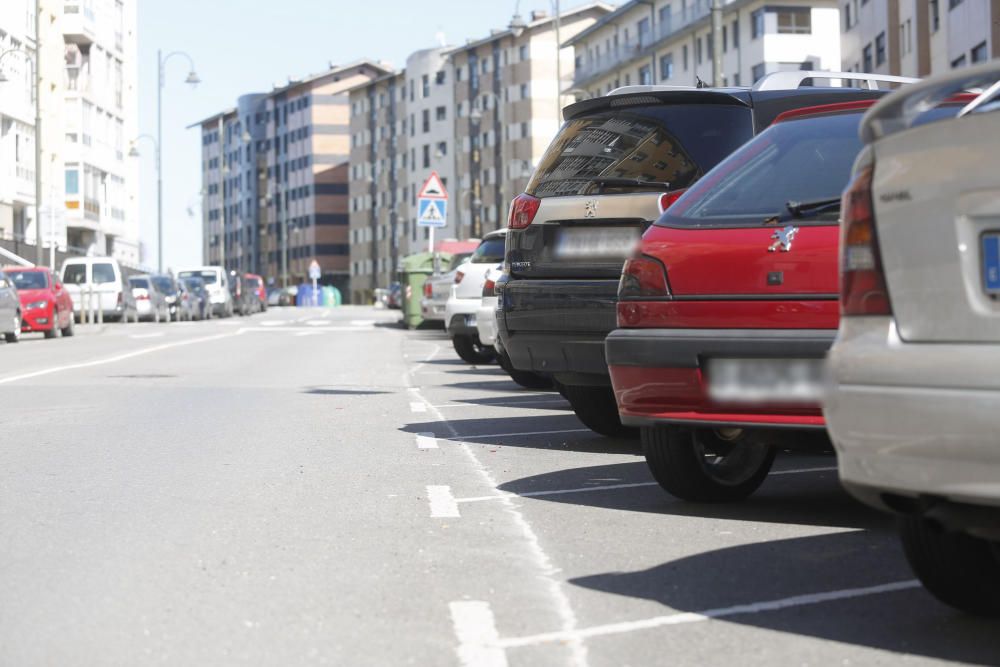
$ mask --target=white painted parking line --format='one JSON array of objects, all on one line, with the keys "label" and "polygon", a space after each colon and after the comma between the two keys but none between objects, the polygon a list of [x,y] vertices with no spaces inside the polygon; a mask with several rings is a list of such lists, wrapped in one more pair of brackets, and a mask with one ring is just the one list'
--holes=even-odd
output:
[{"label": "white painted parking line", "polygon": [[130,338],[135,339],[144,339],[155,338],[164,336],[164,333],[160,332],[154,332],[156,333],[134,334],[129,335]]},{"label": "white painted parking line", "polygon": [[835,466],[830,467],[823,467],[799,469],[779,470],[773,470],[768,474],[772,475],[793,474],[816,472],[823,472],[836,471],[839,469]]},{"label": "white painted parking line", "polygon": [[450,486],[442,485],[428,485],[426,489],[430,507],[430,516],[433,518],[456,518],[460,517],[460,513],[451,490]]},{"label": "white painted parking line", "polygon": [[416,444],[418,449],[438,449],[437,440],[434,433],[427,432],[423,433],[416,434]]},{"label": "white painted parking line", "polygon": [[473,438],[486,438],[513,437],[554,434],[573,433],[592,433],[591,429],[565,429],[561,430],[540,431],[530,432],[501,433],[483,434],[467,434],[463,436],[456,436],[449,439],[456,440],[465,440]]},{"label": "white painted parking line", "polygon": [[411,412],[416,413],[423,413],[427,411],[427,405],[421,402],[411,402],[410,405]]},{"label": "white painted parking line", "polygon": [[453,625],[459,644],[456,650],[459,662],[464,667],[506,667],[507,663],[505,651],[497,645],[499,638],[493,614],[488,603],[481,601],[456,601],[449,604]]},{"label": "white painted parking line", "polygon": [[350,326],[363,327],[374,327],[376,323],[376,320],[354,320],[350,321]]},{"label": "white painted parking line", "polygon": [[435,408],[452,408],[459,407],[463,408],[472,407],[501,407],[522,406],[530,408],[531,406],[538,405],[563,404],[569,404],[564,400],[560,398],[558,399],[550,399],[535,401],[528,401],[480,404],[476,403],[454,403],[434,405]]},{"label": "white painted parking line", "polygon": [[547,643],[572,641],[595,637],[627,633],[666,626],[701,622],[731,616],[761,613],[880,594],[896,592],[921,587],[917,580],[906,580],[873,586],[794,596],[786,598],[694,612],[682,612],[638,620],[595,626],[572,631],[560,631],[498,640],[494,646],[505,649],[539,645]]},{"label": "white painted parking line", "polygon": [[260,322],[260,326],[280,326],[290,322],[290,320],[268,320]]},{"label": "white painted parking line", "polygon": [[329,320],[321,319],[312,319],[305,321],[305,324],[311,326],[327,326],[330,324]]},{"label": "white painted parking line", "polygon": [[317,335],[321,335],[325,332],[319,331],[306,330],[308,331],[299,331],[293,334],[295,337],[312,336]]}]

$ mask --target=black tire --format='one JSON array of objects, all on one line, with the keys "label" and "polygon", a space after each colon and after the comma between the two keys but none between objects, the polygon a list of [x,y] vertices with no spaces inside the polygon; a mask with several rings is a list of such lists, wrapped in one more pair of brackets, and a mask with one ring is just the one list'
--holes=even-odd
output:
[{"label": "black tire", "polygon": [[754,430],[730,429],[724,434],[709,428],[692,428],[676,426],[662,426],[641,428],[642,447],[649,469],[660,486],[670,494],[684,500],[699,502],[730,502],[744,499],[756,491],[766,478],[774,461],[777,449],[769,444]]},{"label": "black tire", "polygon": [[1000,544],[962,533],[946,531],[934,522],[920,517],[904,516],[899,519],[899,530],[906,558],[917,577],[930,593],[946,604],[971,614],[995,617],[1000,616]]},{"label": "black tire", "polygon": [[58,312],[54,311],[54,315],[52,325],[52,327],[43,334],[45,339],[54,339],[58,337],[60,333],[60,329],[58,327]]},{"label": "black tire", "polygon": [[476,337],[465,335],[455,335],[452,340],[454,349],[461,359],[470,364],[474,365],[491,363],[495,358],[495,352],[492,347],[482,345]]},{"label": "black tire", "polygon": [[599,434],[611,437],[638,437],[638,430],[634,428],[623,425],[620,420],[617,406],[613,391],[610,387],[564,385],[565,395],[576,415],[585,426]]},{"label": "black tire", "polygon": [[19,342],[21,335],[21,317],[20,313],[16,313],[13,322],[13,331],[4,334],[5,340],[8,343],[15,343]]},{"label": "black tire", "polygon": [[64,337],[72,337],[74,334],[74,323],[75,319],[71,314],[71,317],[69,318],[67,327],[63,328],[61,331],[61,335]]}]

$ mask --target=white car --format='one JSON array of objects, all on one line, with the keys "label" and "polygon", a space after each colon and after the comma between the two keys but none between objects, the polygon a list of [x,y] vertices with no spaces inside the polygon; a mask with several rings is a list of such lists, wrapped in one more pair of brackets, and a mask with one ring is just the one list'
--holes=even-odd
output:
[{"label": "white car", "polygon": [[494,349],[480,341],[477,325],[477,313],[482,301],[482,294],[487,272],[503,260],[506,228],[487,234],[469,259],[455,270],[450,295],[445,306],[445,321],[447,330],[456,352],[464,361],[474,364],[493,362],[495,355]]},{"label": "white car", "polygon": [[65,289],[70,294],[78,321],[82,321],[85,313],[96,316],[99,310],[101,320],[138,321],[138,313],[131,289],[127,284],[121,267],[116,259],[111,257],[88,257],[67,257],[61,268],[61,278]]},{"label": "white car", "polygon": [[180,279],[197,277],[202,279],[205,284],[205,288],[208,293],[214,316],[223,317],[231,317],[234,312],[234,303],[230,292],[227,272],[220,266],[203,266],[178,271],[177,276]]},{"label": "white car", "polygon": [[[451,289],[457,268],[472,255],[463,253],[451,256],[448,265],[448,270],[443,273],[436,273],[426,279],[423,288],[423,295],[421,301],[421,316],[425,321],[445,323],[445,308],[451,293]],[[441,264],[445,263],[442,257]]]},{"label": "white car", "polygon": [[[973,613],[1000,616],[1000,304],[1000,84],[1000,61],[952,72],[900,90],[876,104],[861,122],[862,139],[868,144],[857,159],[853,180],[844,194],[841,253],[841,324],[828,361],[833,382],[823,409],[837,451],[841,481],[852,494],[868,504],[900,515],[901,538],[911,567],[928,590],[945,603]],[[943,120],[944,109],[921,113],[954,94],[980,87],[988,90],[957,112],[954,99]]]}]

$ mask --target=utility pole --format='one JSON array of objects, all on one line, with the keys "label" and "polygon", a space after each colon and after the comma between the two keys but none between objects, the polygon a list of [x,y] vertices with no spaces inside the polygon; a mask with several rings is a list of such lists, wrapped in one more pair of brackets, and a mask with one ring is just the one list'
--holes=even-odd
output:
[{"label": "utility pole", "polygon": [[220,168],[221,180],[220,197],[221,203],[220,207],[221,219],[220,248],[220,264],[225,272],[226,267],[225,263],[226,259],[225,255],[226,235],[226,191],[227,169],[225,153],[224,122],[223,115],[220,114],[218,121],[218,140],[220,156]]},{"label": "utility pole", "polygon": [[712,85],[720,88],[723,84],[722,40],[722,0],[712,0],[711,15],[712,39],[713,51],[711,55],[712,59]]},{"label": "utility pole", "polygon": [[42,144],[41,93],[41,77],[40,58],[42,45],[40,0],[35,0],[35,52],[33,66],[33,74],[35,94],[35,202],[34,206],[35,214],[36,240],[36,266],[42,266],[44,259],[41,224],[42,170]]}]

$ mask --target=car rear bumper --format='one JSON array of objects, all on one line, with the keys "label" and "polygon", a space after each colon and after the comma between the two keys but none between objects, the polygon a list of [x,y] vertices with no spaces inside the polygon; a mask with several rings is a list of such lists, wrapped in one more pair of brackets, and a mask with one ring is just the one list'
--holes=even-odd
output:
[{"label": "car rear bumper", "polygon": [[476,312],[476,324],[481,344],[491,346],[495,345],[497,336],[496,311],[496,299],[491,297],[483,298]]},{"label": "car rear bumper", "polygon": [[446,304],[443,302],[439,302],[423,300],[421,303],[421,314],[424,320],[444,321]]},{"label": "car rear bumper", "polygon": [[518,333],[503,333],[502,318],[498,318],[498,327],[502,344],[509,355],[514,369],[555,374],[559,381],[569,385],[579,384],[607,386],[610,382],[608,378],[608,367],[604,357],[604,334]]},{"label": "car rear bumper", "polygon": [[941,498],[957,503],[1000,507],[1000,450],[996,427],[1000,406],[1000,352],[993,344],[913,344],[900,341],[890,318],[844,318],[839,337],[830,354],[830,368],[834,383],[824,403],[824,411],[838,456],[841,478],[847,488],[862,501],[884,509],[901,510],[899,499],[918,499],[925,504]]},{"label": "car rear bumper", "polygon": [[820,407],[812,404],[792,405],[751,404],[721,405],[709,399],[702,368],[703,360],[713,357],[795,359],[824,357],[836,333],[830,330],[720,329],[620,329],[610,333],[604,344],[612,383],[623,423],[635,426],[648,426],[665,423],[759,427],[822,428],[824,423]]}]

